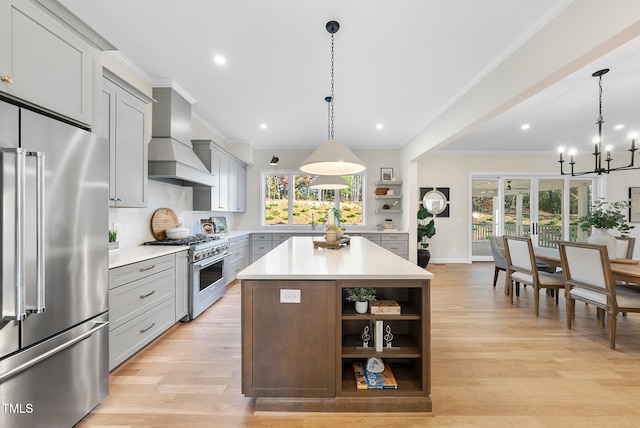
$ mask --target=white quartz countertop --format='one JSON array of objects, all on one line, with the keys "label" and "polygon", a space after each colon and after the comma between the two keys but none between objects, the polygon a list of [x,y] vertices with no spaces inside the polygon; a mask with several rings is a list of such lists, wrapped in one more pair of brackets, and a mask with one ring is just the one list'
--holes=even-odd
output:
[{"label": "white quartz countertop", "polygon": [[296,279],[313,279],[317,280],[326,279],[430,279],[434,277],[432,273],[413,264],[365,238],[352,236],[350,245],[336,250],[319,248],[314,250],[313,240],[320,240],[320,237],[292,237],[237,274],[237,279],[253,279],[266,280],[283,279],[287,280]]},{"label": "white quartz countertop", "polygon": [[189,247],[185,246],[140,246],[123,248],[115,252],[110,252],[109,257],[109,269],[111,269],[165,255],[175,253],[182,251],[187,251]]}]

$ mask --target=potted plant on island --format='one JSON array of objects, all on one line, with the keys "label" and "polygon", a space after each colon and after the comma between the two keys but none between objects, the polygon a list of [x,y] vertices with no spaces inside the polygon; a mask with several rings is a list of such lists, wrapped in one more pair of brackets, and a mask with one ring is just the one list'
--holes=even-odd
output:
[{"label": "potted plant on island", "polygon": [[368,302],[371,301],[376,300],[376,290],[372,288],[364,287],[358,287],[356,288],[349,288],[345,289],[347,294],[347,301],[351,302],[355,302],[355,308],[356,312],[363,314],[368,312]]},{"label": "potted plant on island", "polygon": [[426,208],[422,207],[418,210],[417,217],[418,222],[417,229],[418,255],[418,265],[423,268],[426,268],[430,259],[430,253],[428,249],[429,243],[425,240],[432,238],[436,233],[435,222],[432,218],[428,223],[426,220],[429,214]]},{"label": "potted plant on island", "polygon": [[619,231],[623,238],[634,226],[630,226],[627,222],[626,212],[630,205],[629,201],[621,201],[610,203],[601,198],[596,200],[590,208],[590,213],[580,218],[579,222],[581,230],[591,232],[587,242],[595,244],[607,245],[607,251],[610,259],[616,259],[616,249],[617,245],[615,237],[609,233],[609,229],[615,229]]}]

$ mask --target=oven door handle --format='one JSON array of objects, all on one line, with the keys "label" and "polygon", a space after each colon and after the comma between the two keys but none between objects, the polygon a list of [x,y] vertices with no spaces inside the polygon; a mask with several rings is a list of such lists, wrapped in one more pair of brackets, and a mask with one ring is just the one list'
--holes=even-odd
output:
[{"label": "oven door handle", "polygon": [[214,260],[210,261],[205,260],[206,263],[202,264],[194,264],[194,268],[198,270],[208,267],[223,260],[225,258],[230,256],[232,254],[228,253],[225,253],[218,256],[216,256]]}]

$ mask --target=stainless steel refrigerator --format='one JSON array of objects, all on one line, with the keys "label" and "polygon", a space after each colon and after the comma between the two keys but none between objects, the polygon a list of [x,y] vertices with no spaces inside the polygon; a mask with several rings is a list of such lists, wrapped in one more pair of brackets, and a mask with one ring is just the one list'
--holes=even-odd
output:
[{"label": "stainless steel refrigerator", "polygon": [[27,109],[0,101],[0,185],[2,189],[2,226],[0,307],[3,313],[0,322],[0,427],[71,427],[108,395],[108,174],[109,154],[107,141],[86,131]]}]

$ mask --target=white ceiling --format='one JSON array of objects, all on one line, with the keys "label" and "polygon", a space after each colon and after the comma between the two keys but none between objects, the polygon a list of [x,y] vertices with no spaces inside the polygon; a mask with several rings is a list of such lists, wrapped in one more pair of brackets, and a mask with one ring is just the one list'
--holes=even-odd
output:
[{"label": "white ceiling", "polygon": [[[326,21],[337,20],[342,25],[335,37],[335,137],[353,148],[397,148],[408,142],[437,116],[568,4],[569,0],[404,0],[400,1],[370,0],[225,0],[59,0],[118,49],[157,83],[173,79],[197,101],[192,110],[229,140],[245,141],[260,149],[315,148],[327,137],[327,106],[323,98],[330,94],[330,35],[325,28]],[[449,145],[443,150],[554,150],[560,141],[591,141],[597,116],[597,80],[589,75],[598,68],[608,67],[613,70],[605,76],[604,113],[607,127],[620,120],[631,126],[640,126],[622,97],[635,95],[626,83],[640,62],[637,46],[624,47],[600,64],[573,75]],[[228,59],[224,68],[213,64],[210,59],[219,53]],[[526,134],[518,128],[524,120],[532,125]],[[375,128],[377,123],[384,123],[382,131]]]}]

